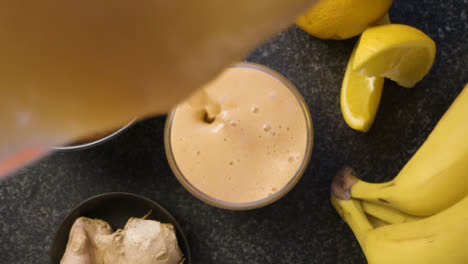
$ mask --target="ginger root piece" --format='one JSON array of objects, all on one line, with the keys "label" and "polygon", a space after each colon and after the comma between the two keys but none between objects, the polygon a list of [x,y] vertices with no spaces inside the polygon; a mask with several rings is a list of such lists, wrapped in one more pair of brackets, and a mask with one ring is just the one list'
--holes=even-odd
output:
[{"label": "ginger root piece", "polygon": [[163,224],[157,221],[134,218],[129,219],[124,229],[120,229],[113,233],[109,225],[102,220],[80,217],[75,222],[70,232],[70,236],[66,251],[61,261],[61,264],[125,264],[129,263],[136,264],[178,264],[183,263],[183,255],[179,248],[174,228],[171,224]]},{"label": "ginger root piece", "polygon": [[112,234],[112,229],[107,222],[97,219],[95,220],[83,217],[79,217],[74,223],[70,231],[69,239],[65,253],[61,260],[61,264],[92,264],[96,263],[94,260],[94,239],[97,237]]}]

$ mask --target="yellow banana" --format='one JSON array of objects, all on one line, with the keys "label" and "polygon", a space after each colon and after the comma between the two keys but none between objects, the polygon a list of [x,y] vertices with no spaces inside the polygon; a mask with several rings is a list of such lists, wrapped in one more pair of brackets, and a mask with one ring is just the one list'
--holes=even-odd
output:
[{"label": "yellow banana", "polygon": [[365,201],[361,201],[362,208],[365,213],[388,223],[394,224],[408,222],[417,220],[421,219],[420,217],[412,216],[392,208],[372,203]]},{"label": "yellow banana", "polygon": [[389,223],[384,221],[378,218],[373,216],[366,213],[366,215],[371,225],[375,228],[385,226],[391,224]]},{"label": "yellow banana", "polygon": [[464,264],[468,263],[468,252],[465,248],[468,243],[468,196],[449,208],[433,216],[411,222],[389,225],[376,228],[369,228],[370,223],[364,214],[360,203],[354,199],[342,200],[332,194],[332,202],[344,219],[349,225],[355,234],[365,254],[369,264],[437,264],[441,263],[460,264]]},{"label": "yellow banana", "polygon": [[373,226],[371,224],[368,220],[362,208],[359,200],[351,199],[343,200],[337,198],[332,192],[331,197],[331,201],[338,213],[345,222],[349,225],[356,237],[362,248],[364,248],[365,237],[369,231],[373,230]]},{"label": "yellow banana", "polygon": [[347,182],[350,189],[346,194],[358,199],[364,200],[394,208],[406,213],[417,216],[428,216],[433,215],[449,207],[464,198],[468,193],[468,111],[468,84],[442,118],[422,146],[392,181],[378,184],[368,183],[357,179],[349,169],[340,174],[345,179],[337,179]]}]

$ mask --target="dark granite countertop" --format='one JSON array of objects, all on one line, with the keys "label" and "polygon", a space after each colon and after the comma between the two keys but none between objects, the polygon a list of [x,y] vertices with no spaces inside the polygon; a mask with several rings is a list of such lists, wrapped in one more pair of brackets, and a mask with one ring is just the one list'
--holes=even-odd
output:
[{"label": "dark granite countertop", "polygon": [[339,104],[340,87],[346,63],[356,39],[341,41],[326,41],[313,38],[295,27],[277,36],[253,53],[247,60],[267,65],[283,74],[297,86],[304,96],[311,111],[315,129],[314,149],[310,165],[300,182],[289,194],[276,203],[261,209],[237,212],[218,209],[203,203],[188,193],[174,177],[166,161],[163,144],[164,116],[140,122],[117,138],[105,144],[85,151],[56,153],[0,182],[0,263],[48,263],[50,246],[55,230],[68,212],[84,199],[106,192],[121,191],[136,193],[150,198],[167,208],[179,221],[188,236],[192,249],[194,263],[279,263],[362,264],[366,261],[353,235],[331,206],[329,200],[329,184],[336,171],[345,164],[353,165],[364,179],[371,181],[384,181],[392,178],[416,151],[440,118],[468,81],[468,0],[396,0],[390,14],[393,22],[411,25],[423,30],[435,40],[438,46],[436,62],[430,74],[413,89],[404,89],[389,81],[385,85],[379,112],[371,131],[365,135],[350,129],[342,119]]}]

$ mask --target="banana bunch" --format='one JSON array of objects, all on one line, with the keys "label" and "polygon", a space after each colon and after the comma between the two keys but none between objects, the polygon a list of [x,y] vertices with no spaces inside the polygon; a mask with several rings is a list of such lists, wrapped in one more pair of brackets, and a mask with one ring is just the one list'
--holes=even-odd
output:
[{"label": "banana bunch", "polygon": [[462,264],[468,263],[468,175],[468,84],[442,118],[425,142],[397,176],[390,182],[375,184],[362,181],[351,168],[343,168],[336,176],[332,184],[331,200],[337,211],[352,229],[366,256],[369,264],[422,264],[439,263]]}]

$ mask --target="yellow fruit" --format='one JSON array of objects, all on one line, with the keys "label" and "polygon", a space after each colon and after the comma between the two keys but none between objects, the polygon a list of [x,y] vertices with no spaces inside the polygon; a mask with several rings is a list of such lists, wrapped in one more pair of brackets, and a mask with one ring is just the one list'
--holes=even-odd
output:
[{"label": "yellow fruit", "polygon": [[371,225],[375,228],[376,228],[389,225],[390,223],[384,221],[378,218],[373,216],[366,213],[366,215]]},{"label": "yellow fruit", "polygon": [[468,111],[468,84],[441,119],[424,143],[394,179],[384,183],[369,183],[358,179],[352,170],[348,169],[340,171],[334,181],[340,183],[348,183],[341,185],[343,197],[350,196],[354,198],[390,207],[414,216],[428,216],[433,215],[453,205],[468,195],[468,139],[467,135],[468,129],[467,115]]},{"label": "yellow fruit", "polygon": [[374,26],[381,25],[391,24],[390,18],[388,13],[384,15],[384,16],[374,23]]},{"label": "yellow fruit", "polygon": [[436,45],[432,39],[420,30],[409,26],[403,25],[392,24],[373,27],[364,31],[359,42],[353,64],[353,69],[363,75],[371,77],[386,77],[395,81],[403,87],[411,88],[425,76],[431,68],[434,62],[436,51]]},{"label": "yellow fruit", "polygon": [[398,210],[381,205],[368,202],[369,201],[361,201],[361,206],[365,213],[376,218],[388,223],[394,224],[399,223],[409,222],[421,219],[420,217],[412,216]]},{"label": "yellow fruit", "polygon": [[384,78],[376,77],[369,77],[363,76],[352,70],[356,48],[350,57],[342,84],[340,101],[342,114],[347,124],[352,128],[359,131],[366,132],[369,130],[375,118],[379,105],[384,83]]},{"label": "yellow fruit", "polygon": [[320,0],[312,8],[307,11],[296,20],[296,24],[305,31],[316,37],[326,39],[346,39],[357,35],[361,33],[368,27],[381,18],[388,10],[391,6],[393,0]]},{"label": "yellow fruit", "polygon": [[468,197],[449,208],[431,217],[406,223],[387,225],[374,228],[364,213],[360,202],[353,199],[340,200],[333,193],[331,196],[332,203],[342,217],[348,224],[352,230],[360,244],[365,254],[369,264],[433,264],[437,263],[464,264],[468,263],[468,252],[466,248],[468,241]]},{"label": "yellow fruit", "polygon": [[365,244],[365,240],[368,232],[373,230],[373,227],[369,221],[362,208],[360,201],[355,199],[338,199],[332,192],[331,197],[331,201],[336,210],[343,220],[349,225],[356,237],[362,248],[364,248]]},{"label": "yellow fruit", "polygon": [[[381,96],[384,83],[384,78],[380,77],[369,77],[361,75],[352,69],[354,61],[357,45],[356,45],[348,62],[342,85],[340,100],[342,114],[347,124],[354,129],[363,132],[367,132],[372,125],[376,115],[380,101]],[[389,15],[387,14],[375,23],[381,25],[390,23]]]}]

